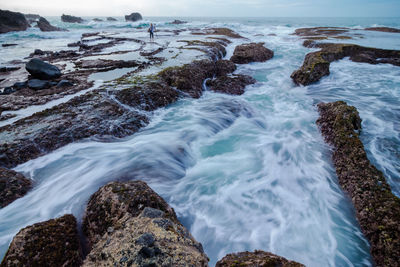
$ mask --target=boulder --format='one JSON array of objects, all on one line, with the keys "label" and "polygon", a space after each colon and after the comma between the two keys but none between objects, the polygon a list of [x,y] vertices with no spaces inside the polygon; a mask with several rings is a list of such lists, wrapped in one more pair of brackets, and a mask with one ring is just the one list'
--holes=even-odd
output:
[{"label": "boulder", "polygon": [[26,69],[32,76],[36,78],[45,80],[49,80],[57,78],[61,76],[61,71],[55,66],[45,62],[40,59],[36,58],[32,58],[26,65]]},{"label": "boulder", "polygon": [[216,267],[232,267],[236,266],[257,267],[261,266],[276,267],[304,267],[304,265],[293,261],[290,261],[282,257],[273,254],[271,253],[257,250],[254,252],[244,252],[228,254],[216,263]]},{"label": "boulder", "polygon": [[271,50],[265,47],[264,48],[264,43],[248,43],[250,44],[245,44],[237,46],[234,51],[233,55],[230,60],[237,64],[245,64],[253,62],[263,62],[268,60],[272,58],[274,54]]},{"label": "boulder", "polygon": [[37,23],[38,26],[40,30],[45,32],[54,31],[65,31],[67,30],[58,27],[52,26],[45,18],[41,17],[40,18]]},{"label": "boulder", "polygon": [[61,17],[61,19],[63,22],[74,23],[82,23],[85,21],[82,18],[74,16],[68,15],[63,14]]},{"label": "boulder", "polygon": [[91,246],[91,250],[82,266],[196,266],[203,267],[207,266],[208,259],[203,250],[202,245],[195,240],[184,226],[179,222],[173,209],[143,181],[132,181],[123,183],[113,182],[101,188],[90,198],[83,223],[84,233],[88,235]]},{"label": "boulder", "polygon": [[73,83],[68,80],[61,80],[57,85],[57,87],[68,87],[73,86]]},{"label": "boulder", "polygon": [[142,20],[142,17],[140,13],[136,12],[133,12],[135,13],[131,13],[130,15],[125,15],[125,20],[128,21],[133,21],[133,22],[137,21]]},{"label": "boulder", "polygon": [[112,17],[107,17],[107,21],[116,21],[118,20]]},{"label": "boulder", "polygon": [[0,209],[6,206],[15,200],[19,198],[24,196],[32,186],[31,180],[27,179],[23,175],[12,170],[7,169],[0,167]]},{"label": "boulder", "polygon": [[94,18],[93,21],[98,22],[102,22],[103,20],[98,18]]},{"label": "boulder", "polygon": [[28,87],[31,89],[36,90],[40,90],[49,88],[53,85],[48,81],[46,80],[32,79],[28,81]]},{"label": "boulder", "polygon": [[29,26],[29,24],[25,17],[22,13],[9,11],[5,10],[0,10],[0,34],[9,32],[14,31],[25,31]]},{"label": "boulder", "polygon": [[221,76],[211,80],[208,80],[206,84],[209,88],[211,90],[216,92],[229,94],[234,95],[240,95],[244,93],[244,90],[247,85],[253,84],[257,81],[256,80],[250,76],[246,75],[236,74],[238,75],[225,76]]},{"label": "boulder", "polygon": [[169,24],[173,24],[177,25],[181,24],[185,24],[188,22],[179,20],[175,20],[173,21]]},{"label": "boulder", "polygon": [[74,215],[65,215],[57,219],[52,219],[48,221],[35,224],[27,227],[19,231],[17,235],[13,239],[7,252],[0,266],[80,266],[82,260],[82,256],[79,238],[77,228],[77,223]]},{"label": "boulder", "polygon": [[15,83],[14,83],[13,87],[14,89],[19,90],[23,88],[26,88],[27,86],[27,82],[17,82]]}]

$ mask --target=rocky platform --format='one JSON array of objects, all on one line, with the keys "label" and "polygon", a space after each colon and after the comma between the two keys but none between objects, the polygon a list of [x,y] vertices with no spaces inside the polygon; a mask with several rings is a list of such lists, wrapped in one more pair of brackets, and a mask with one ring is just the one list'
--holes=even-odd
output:
[{"label": "rocky platform", "polygon": [[21,174],[14,171],[3,168],[0,167],[0,209],[6,206],[15,200],[19,198],[24,196],[32,186],[32,182]]},{"label": "rocky platform", "polygon": [[330,63],[344,58],[349,56],[351,61],[373,64],[391,64],[396,66],[400,66],[400,51],[396,50],[389,50],[365,47],[357,45],[351,44],[321,43],[317,43],[311,40],[304,41],[304,46],[315,48],[321,48],[321,50],[307,54],[302,66],[297,70],[292,73],[291,77],[296,84],[301,85],[308,85],[317,82],[323,77],[329,75],[330,71],[329,72]]},{"label": "rocky platform", "polygon": [[383,174],[372,165],[368,159],[362,143],[359,137],[361,129],[361,120],[355,107],[349,106],[343,101],[329,103],[320,103],[318,106],[320,116],[317,122],[327,143],[333,146],[333,161],[340,184],[344,191],[348,194],[354,205],[356,212],[356,216],[360,224],[362,232],[369,241],[371,248],[371,254],[375,262],[376,266],[399,266],[400,252],[400,199],[394,196]]}]

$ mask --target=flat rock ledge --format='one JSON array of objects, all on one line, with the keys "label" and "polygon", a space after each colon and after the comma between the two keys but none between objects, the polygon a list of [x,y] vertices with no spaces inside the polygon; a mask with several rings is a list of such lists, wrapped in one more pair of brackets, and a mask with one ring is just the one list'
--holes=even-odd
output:
[{"label": "flat rock ledge", "polygon": [[6,206],[15,200],[19,198],[24,196],[29,190],[31,188],[32,184],[31,180],[27,179],[23,175],[12,170],[6,169],[0,167],[0,209]]},{"label": "flat rock ledge", "polygon": [[258,267],[262,266],[273,267],[305,267],[301,264],[293,261],[290,261],[284,258],[271,253],[257,250],[253,252],[242,252],[229,254],[224,257],[216,263],[216,267],[237,267],[241,266],[252,267]]},{"label": "flat rock ledge", "polygon": [[362,143],[359,138],[359,134],[361,130],[361,120],[355,107],[349,106],[343,101],[328,103],[320,103],[318,106],[320,116],[317,122],[326,141],[334,147],[332,158],[340,184],[343,189],[350,197],[354,205],[356,212],[356,216],[360,224],[363,233],[370,243],[371,254],[375,262],[376,266],[399,266],[400,252],[400,199],[393,194],[382,173],[373,166],[368,159]]},{"label": "flat rock ledge", "polygon": [[230,60],[237,64],[246,64],[254,62],[264,62],[272,58],[274,55],[273,51],[265,47],[264,48],[264,43],[250,43],[246,44],[238,45],[235,49],[233,55]]},{"label": "flat rock ledge", "polygon": [[313,52],[307,54],[301,67],[292,73],[291,77],[296,84],[305,86],[319,81],[321,78],[330,74],[329,67],[330,69],[330,63],[344,58],[349,56],[351,61],[373,64],[385,63],[400,66],[400,51],[396,50],[389,50],[365,47],[352,44],[319,43],[312,40],[307,40],[303,43],[306,47],[319,48],[323,48],[319,51]]},{"label": "flat rock ledge", "polygon": [[1,267],[12,266],[80,266],[82,262],[82,257],[80,243],[78,235],[77,224],[75,217],[71,215],[64,215],[63,217],[35,224],[22,229],[14,238],[3,260],[0,265]]},{"label": "flat rock ledge", "polygon": [[132,181],[124,183],[116,182],[110,183],[100,189],[90,198],[83,224],[84,232],[88,237],[91,249],[82,266],[202,266],[208,266],[208,258],[204,252],[201,244],[196,241],[185,227],[179,222],[173,209],[143,181]]}]

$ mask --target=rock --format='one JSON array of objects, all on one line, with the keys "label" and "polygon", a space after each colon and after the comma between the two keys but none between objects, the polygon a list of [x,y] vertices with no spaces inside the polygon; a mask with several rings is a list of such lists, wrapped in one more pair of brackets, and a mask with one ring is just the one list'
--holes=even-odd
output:
[{"label": "rock", "polygon": [[40,30],[44,32],[57,31],[67,31],[64,29],[62,29],[58,27],[52,26],[45,18],[41,17],[40,18],[37,23],[38,26]]},{"label": "rock", "polygon": [[94,60],[83,60],[75,62],[76,67],[84,69],[101,69],[104,71],[106,71],[118,68],[129,68],[136,67],[140,65],[140,62],[139,62],[135,60],[128,61],[118,60],[111,60],[98,59]]},{"label": "rock", "polygon": [[317,82],[324,76],[330,75],[329,68],[331,62],[342,59],[345,57],[350,57],[350,60],[357,62],[361,62],[373,64],[384,63],[400,66],[400,51],[394,50],[388,50],[364,47],[356,45],[350,44],[317,43],[312,41],[303,42],[303,45],[316,48],[317,47],[322,48],[322,50],[316,52],[312,52],[306,55],[304,62],[300,69],[292,73],[291,77],[296,84],[307,85]]},{"label": "rock", "polygon": [[169,24],[173,24],[177,25],[181,24],[185,24],[188,22],[179,20],[175,20],[173,21]]},{"label": "rock", "polygon": [[0,34],[9,32],[14,31],[25,31],[29,26],[29,24],[25,17],[22,13],[9,11],[0,9]]},{"label": "rock", "polygon": [[57,87],[68,87],[73,86],[73,83],[67,80],[60,80],[62,81],[58,82]]},{"label": "rock", "polygon": [[324,37],[340,35],[341,34],[349,32],[349,28],[341,27],[314,27],[312,28],[302,28],[296,29],[294,34],[299,36],[306,37],[316,37],[314,36],[320,37]]},{"label": "rock", "polygon": [[263,62],[268,60],[272,58],[274,54],[273,51],[269,50],[269,49],[264,47],[264,43],[248,43],[250,44],[245,44],[237,46],[234,51],[233,55],[230,60],[237,64],[245,64],[253,62]]},{"label": "rock", "polygon": [[118,20],[112,17],[107,17],[107,21],[116,21]]},{"label": "rock", "polygon": [[206,83],[210,90],[221,93],[223,93],[235,95],[240,95],[244,93],[244,90],[247,85],[253,84],[257,81],[256,80],[250,76],[246,75],[244,75],[238,74],[240,75],[224,76],[218,77],[212,80],[208,80],[207,83]]},{"label": "rock", "polygon": [[72,215],[65,215],[57,219],[53,219],[45,222],[38,223],[20,230],[11,243],[9,248],[0,266],[80,266],[82,260],[82,256],[77,227],[76,218]]},{"label": "rock", "polygon": [[17,46],[17,44],[7,43],[6,44],[2,44],[2,47],[8,47]]},{"label": "rock", "polygon": [[137,21],[142,20],[142,17],[140,13],[135,12],[133,13],[129,14],[131,15],[126,15],[125,18],[126,21],[133,21],[133,22]]},{"label": "rock", "polygon": [[52,86],[50,82],[46,80],[32,79],[28,81],[28,87],[31,89],[36,90],[40,90],[50,88]]},{"label": "rock", "polygon": [[0,73],[7,72],[16,71],[14,70],[18,70],[21,68],[19,67],[13,66],[11,67],[0,67]]},{"label": "rock", "polygon": [[40,49],[35,49],[33,53],[32,52],[31,56],[36,55],[44,55],[45,53],[45,51],[43,51]]},{"label": "rock", "polygon": [[359,137],[361,129],[361,119],[355,107],[349,106],[343,101],[328,103],[322,103],[318,104],[318,110],[320,114],[317,124],[320,128],[326,142],[333,146],[333,153],[332,158],[341,187],[348,194],[354,205],[356,212],[356,216],[359,222],[361,229],[365,236],[369,240],[371,253],[376,266],[398,266],[400,257],[400,199],[393,194],[391,189],[381,171],[377,170],[370,162],[368,158],[363,145]]},{"label": "rock", "polygon": [[40,59],[36,58],[32,58],[26,65],[26,70],[34,77],[39,79],[48,80],[57,78],[61,76],[61,71],[55,66],[45,62]]},{"label": "rock", "polygon": [[215,64],[216,70],[215,75],[218,76],[224,76],[233,72],[236,70],[236,66],[232,61],[228,60],[217,60]]},{"label": "rock", "polygon": [[64,22],[73,23],[82,23],[85,21],[82,18],[69,15],[62,14],[64,15],[61,16],[61,20]]},{"label": "rock", "polygon": [[0,209],[6,206],[15,200],[24,196],[28,192],[32,185],[31,180],[27,179],[23,175],[12,170],[7,169],[0,167]]},{"label": "rock", "polygon": [[0,94],[1,95],[7,95],[15,92],[16,90],[11,87],[5,87]]},{"label": "rock", "polygon": [[98,18],[94,18],[93,21],[98,22],[103,22],[103,20]]},{"label": "rock", "polygon": [[228,28],[209,28],[204,31],[198,32],[192,32],[193,35],[223,35],[232,38],[243,38],[242,36],[232,30]]},{"label": "rock", "polygon": [[387,27],[369,27],[371,28],[366,28],[363,30],[372,31],[377,31],[391,33],[400,33],[400,29]]},{"label": "rock", "polygon": [[27,86],[27,82],[16,82],[13,86],[14,89],[19,90],[23,88],[26,88]]},{"label": "rock", "polygon": [[[204,253],[202,247],[181,224],[178,220],[173,209],[145,183],[141,181],[133,181],[125,183],[114,182],[102,187],[90,198],[83,224],[85,233],[88,234],[92,248],[82,266],[202,266],[207,266],[208,258]],[[106,231],[110,226],[114,229],[111,233]]]},{"label": "rock", "polygon": [[29,24],[30,24],[39,20],[40,16],[41,15],[35,14],[24,14],[25,17]]},{"label": "rock", "polygon": [[216,263],[216,267],[233,267],[237,266],[237,267],[241,266],[252,267],[266,266],[275,267],[304,267],[304,265],[293,261],[290,261],[282,257],[273,254],[271,253],[257,250],[253,252],[242,252],[229,254],[224,257]]}]

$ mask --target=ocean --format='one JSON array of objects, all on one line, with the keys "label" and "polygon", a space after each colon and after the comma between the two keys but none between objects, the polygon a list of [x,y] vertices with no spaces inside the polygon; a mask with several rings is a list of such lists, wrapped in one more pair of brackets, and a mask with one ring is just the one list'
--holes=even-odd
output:
[{"label": "ocean", "polygon": [[[68,32],[42,32],[37,28],[0,35],[0,44],[14,43],[18,46],[0,48],[0,67],[13,60],[22,60],[36,49],[57,51],[71,49],[66,44],[79,41],[82,33],[97,32],[147,39],[147,32],[136,27],[147,27],[152,21],[158,29],[175,29],[217,27],[228,27],[247,38],[234,40],[227,48],[226,58],[230,58],[236,45],[248,42],[265,42],[265,46],[274,51],[275,56],[267,62],[240,65],[236,72],[253,76],[258,83],[247,87],[244,95],[233,96],[206,91],[200,99],[185,98],[152,113],[150,124],[132,136],[110,142],[90,139],[73,143],[44,156],[20,165],[14,169],[35,180],[35,186],[27,195],[0,210],[0,259],[4,255],[13,237],[22,227],[72,212],[81,222],[86,204],[91,194],[107,182],[122,178],[144,180],[174,208],[180,220],[203,246],[210,259],[210,266],[228,253],[255,249],[269,251],[309,266],[372,266],[368,243],[361,232],[350,199],[341,191],[331,159],[331,148],[324,141],[315,122],[319,116],[316,107],[317,103],[343,100],[357,108],[363,121],[361,138],[370,160],[387,178],[394,194],[400,195],[400,68],[386,64],[372,65],[353,62],[346,58],[331,64],[330,75],[309,86],[296,86],[290,78],[291,73],[302,65],[305,55],[313,50],[302,46],[303,40],[293,34],[296,28],[323,26],[349,27],[354,39],[334,41],[380,48],[400,50],[400,34],[368,31],[363,28],[382,26],[400,28],[400,18],[178,18],[189,23],[180,25],[169,24],[176,18],[162,17],[145,17],[143,21],[132,23],[123,21],[122,17],[116,22],[93,22],[89,16],[85,24],[70,24],[61,22],[60,17],[48,17],[49,22],[56,26],[67,28]],[[122,71],[92,76],[97,86],[126,73]],[[47,106],[38,106],[15,112],[21,119]],[[155,35],[155,42],[163,44],[173,42],[169,36]],[[122,44],[108,49],[108,52],[132,48]]]}]

